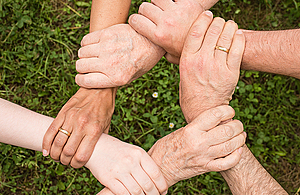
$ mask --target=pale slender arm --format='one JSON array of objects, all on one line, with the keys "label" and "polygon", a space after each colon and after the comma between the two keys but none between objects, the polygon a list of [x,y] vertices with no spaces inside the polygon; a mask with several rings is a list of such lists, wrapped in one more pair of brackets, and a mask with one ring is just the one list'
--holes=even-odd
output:
[{"label": "pale slender arm", "polygon": [[264,168],[257,160],[248,148],[247,146],[244,146],[243,149],[242,157],[239,163],[234,167],[226,171],[221,172],[222,176],[223,176],[230,188],[233,195],[242,195],[240,194],[247,195],[253,194],[266,195],[273,194],[280,195],[284,195],[288,194],[280,185]]},{"label": "pale slender arm", "polygon": [[242,65],[242,69],[260,71],[278,74],[290,76],[300,79],[300,53],[297,48],[300,48],[300,29],[296,29],[292,30],[270,31],[251,31],[245,30],[244,32],[246,39],[246,46],[243,58]]}]

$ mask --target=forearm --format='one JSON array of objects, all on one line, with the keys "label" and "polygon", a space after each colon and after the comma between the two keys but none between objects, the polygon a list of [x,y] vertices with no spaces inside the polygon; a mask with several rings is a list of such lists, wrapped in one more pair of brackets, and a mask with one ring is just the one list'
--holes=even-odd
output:
[{"label": "forearm", "polygon": [[46,131],[52,122],[53,120],[52,118],[42,115],[24,108],[20,106],[7,101],[0,98],[0,124],[1,122],[0,129],[0,142],[13,145],[22,147],[38,151],[42,151],[42,145],[43,137]]},{"label": "forearm", "polygon": [[90,20],[90,32],[92,32],[106,28],[115,24],[125,23],[127,19],[131,2],[131,0],[93,0],[92,2],[92,6]]},{"label": "forearm", "polygon": [[237,195],[244,194],[242,195],[253,194],[266,195],[270,194],[274,194],[278,195],[287,194],[287,193],[280,185],[262,166],[257,160],[245,144],[243,150],[242,157],[239,163],[234,167],[226,171],[220,172],[228,184],[230,188],[233,195]]},{"label": "forearm", "polygon": [[244,32],[246,39],[246,45],[241,68],[247,70],[263,71],[264,72],[279,74],[296,77],[296,78],[300,79],[300,54],[297,49],[300,47],[300,29],[295,29],[293,30],[271,31],[251,31],[245,30]]}]

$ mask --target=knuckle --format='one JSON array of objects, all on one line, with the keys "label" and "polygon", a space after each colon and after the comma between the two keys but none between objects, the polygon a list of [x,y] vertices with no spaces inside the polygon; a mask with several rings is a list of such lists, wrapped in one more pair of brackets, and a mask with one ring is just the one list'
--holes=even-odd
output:
[{"label": "knuckle", "polygon": [[155,39],[160,42],[165,42],[166,40],[166,36],[164,32],[159,30],[157,31],[155,31],[154,34]]},{"label": "knuckle", "polygon": [[158,180],[162,175],[161,171],[159,170],[153,170],[151,176],[153,180]]},{"label": "knuckle", "polygon": [[74,156],[75,161],[79,162],[79,164],[84,163],[88,161],[88,156],[84,154],[79,154],[81,153],[77,154]]},{"label": "knuckle", "polygon": [[197,38],[202,37],[204,35],[201,29],[201,26],[199,25],[194,25],[191,30],[190,35],[191,36]]},{"label": "knuckle", "polygon": [[232,145],[233,145],[230,141],[226,141],[228,142],[225,142],[224,149],[224,151],[226,154],[231,153],[232,149]]},{"label": "knuckle", "polygon": [[212,26],[209,32],[208,30],[208,34],[212,36],[217,36],[221,33],[221,29],[218,27],[213,26],[213,28]]},{"label": "knuckle", "polygon": [[135,161],[134,159],[136,158],[134,158],[130,155],[126,155],[125,157],[124,155],[123,162],[124,160],[124,164],[132,165]]},{"label": "knuckle", "polygon": [[222,34],[220,38],[220,42],[224,43],[228,43],[231,42],[231,37],[227,34]]},{"label": "knuckle", "polygon": [[65,139],[60,136],[58,136],[55,138],[54,145],[54,146],[59,147],[63,147],[65,143]]},{"label": "knuckle", "polygon": [[89,121],[89,116],[86,114],[82,114],[80,115],[79,115],[78,120],[78,124],[81,128],[82,127],[88,123]]},{"label": "knuckle", "polygon": [[141,188],[137,186],[138,187],[136,187],[132,190],[132,194],[135,195],[139,195],[143,193],[141,192],[143,192]]},{"label": "knuckle", "polygon": [[211,111],[212,116],[216,118],[216,119],[220,119],[223,115],[223,114],[220,108],[216,107],[218,108],[213,108]]},{"label": "knuckle", "polygon": [[230,127],[232,126],[227,125],[223,125],[224,132],[226,136],[230,138],[233,137],[234,133],[234,130]]},{"label": "knuckle", "polygon": [[148,192],[152,191],[152,190],[154,187],[154,185],[151,180],[148,180],[144,185],[144,187],[143,187],[146,192]]},{"label": "knuckle", "polygon": [[63,151],[63,154],[68,157],[73,156],[74,156],[75,152],[75,150],[71,147],[65,147]]}]

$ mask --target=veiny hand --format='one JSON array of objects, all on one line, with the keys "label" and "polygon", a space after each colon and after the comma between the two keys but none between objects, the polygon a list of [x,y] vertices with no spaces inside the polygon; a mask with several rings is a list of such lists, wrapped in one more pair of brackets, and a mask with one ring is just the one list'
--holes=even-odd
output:
[{"label": "veiny hand", "polygon": [[140,195],[144,194],[151,195],[158,195],[167,191],[168,186],[159,168],[147,153],[142,149],[138,147],[121,141],[104,133],[100,138],[90,159],[86,165],[97,179],[97,180],[112,191],[104,190],[103,194],[107,194],[125,195],[133,194]]},{"label": "veiny hand", "polygon": [[[43,141],[43,153],[46,157],[50,152],[50,156],[55,160],[60,162],[65,165],[71,164],[72,167],[77,168],[82,167],[88,161],[99,138],[102,132],[108,132],[111,118],[114,110],[114,104],[116,89],[88,89],[80,88],[77,92],[63,107],[45,134]],[[59,131],[59,127],[71,133],[70,137]]]},{"label": "veiny hand", "polygon": [[[181,180],[187,179],[197,175],[212,171],[223,171],[232,168],[238,163],[241,158],[242,151],[241,147],[245,144],[246,135],[243,131],[243,124],[237,120],[233,120],[225,124],[219,125],[222,122],[230,120],[234,117],[234,111],[230,106],[224,105],[207,110],[199,115],[196,119],[186,126],[162,138],[155,143],[148,153],[154,161],[159,167],[169,187]],[[112,195],[113,193],[109,189],[105,188],[97,195]]]},{"label": "veiny hand", "polygon": [[196,119],[186,126],[164,137],[156,142],[154,146],[150,149],[149,153],[151,157],[161,169],[162,172],[168,183],[169,187],[179,181],[185,179],[211,171],[221,171],[226,170],[236,165],[240,160],[242,151],[241,146],[244,146],[246,135],[243,131],[243,126],[241,122],[237,120],[234,120],[222,125],[218,125],[220,122],[228,120],[234,117],[234,111],[230,106],[224,105],[206,111],[199,115]]},{"label": "veiny hand", "polygon": [[[213,19],[212,12],[206,11],[200,15],[191,28],[185,43],[181,58],[179,67],[180,73],[180,104],[184,115],[188,123],[205,110],[221,105],[228,104],[231,98],[239,78],[240,65],[245,45],[245,39],[241,30],[238,30],[237,24],[232,21],[225,22],[222,18],[217,18]],[[214,48],[217,46],[221,46],[230,49],[228,53]]]},{"label": "veiny hand", "polygon": [[139,10],[139,14],[134,14],[130,16],[129,20],[129,24],[138,32],[146,37],[154,43],[160,46],[165,49],[167,53],[166,57],[169,61],[178,63],[177,59],[180,57],[183,47],[185,39],[189,30],[193,23],[197,18],[204,10],[198,2],[194,0],[178,0],[174,1],[170,0],[152,0],[151,3],[145,2],[140,5]]},{"label": "veiny hand", "polygon": [[82,47],[78,52],[79,59],[76,63],[76,68],[79,73],[76,77],[75,80],[79,86],[87,88],[104,88],[121,86],[127,84],[141,76],[151,69],[161,58],[165,53],[163,49],[151,42],[143,36],[139,34],[127,24],[118,24],[103,30],[97,31],[89,34],[84,37],[81,43]]}]

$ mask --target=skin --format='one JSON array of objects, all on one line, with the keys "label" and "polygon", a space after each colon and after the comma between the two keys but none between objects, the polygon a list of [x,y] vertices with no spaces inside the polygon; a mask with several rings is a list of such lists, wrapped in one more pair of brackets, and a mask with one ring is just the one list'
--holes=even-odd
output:
[{"label": "skin", "polygon": [[[129,23],[135,30],[146,37],[153,42],[162,47],[167,51],[166,57],[170,62],[178,64],[181,52],[182,52],[182,46],[176,44],[184,43],[185,37],[180,35],[186,34],[190,28],[186,28],[196,20],[197,16],[200,12],[192,6],[184,6],[190,4],[196,0],[185,0],[171,1],[155,0],[155,4],[149,5],[142,5],[139,10],[139,14],[134,14],[130,16]],[[252,31],[244,30],[244,33],[246,41],[245,51],[243,56],[241,68],[247,70],[252,70],[292,76],[299,79],[300,77],[300,56],[299,52],[294,52],[300,45],[299,39],[300,29],[293,29],[295,30],[272,31]],[[207,9],[209,9],[211,4],[217,3],[212,0],[210,4],[207,0],[208,5],[200,4]],[[170,50],[175,42],[172,40],[176,40],[174,51]],[[176,15],[172,14],[174,12],[178,13]]]},{"label": "skin", "polygon": [[[62,164],[66,165],[70,164],[72,167],[77,168],[82,167],[89,159],[100,136],[103,132],[108,132],[111,118],[114,110],[115,98],[117,88],[101,89],[90,89],[80,88],[77,92],[63,107],[53,122],[50,126],[43,139],[43,152],[44,156],[50,155],[54,160],[61,161]],[[100,0],[93,0],[92,5],[90,27],[91,32],[106,28],[112,25],[125,22],[127,18],[130,5],[130,1],[126,1],[112,0],[108,1]],[[58,131],[60,127],[72,134],[70,138]]]},{"label": "skin", "polygon": [[[214,98],[215,95],[222,98],[225,102],[228,98],[229,93],[224,98],[224,93],[218,94],[218,83],[227,82],[228,77],[223,77],[224,73],[220,74],[218,71],[223,70],[221,66],[227,66],[227,70],[233,75],[229,78],[234,80],[234,75],[239,76],[239,66],[243,53],[245,39],[241,30],[236,31],[238,28],[228,21],[224,26],[224,22],[217,18],[214,19],[209,30],[204,33],[206,28],[207,22],[212,20],[212,17],[204,13],[194,23],[186,40],[180,61],[180,68],[181,88],[185,89],[181,91],[181,99],[186,96],[189,98],[191,94],[195,94],[191,100],[196,103],[191,103],[181,104],[182,110],[189,110],[184,113],[185,118],[193,121],[197,113],[201,112],[202,108],[201,102],[207,102],[207,97],[202,95],[203,94],[211,93],[211,96],[212,101],[208,100],[209,104],[205,106],[215,106],[219,104],[218,98]],[[246,146],[243,146],[243,152],[241,161],[234,167],[221,173],[228,184],[233,194],[288,194],[265,169],[260,164]],[[214,45],[221,44],[230,49],[228,53],[214,49]],[[221,27],[222,32],[218,39],[212,39],[213,36],[220,33],[220,29],[216,28],[215,25]],[[209,73],[210,71],[220,76],[218,82]],[[224,92],[233,90],[235,86],[226,85],[227,90]],[[216,66],[214,62],[221,60]],[[213,52],[215,58],[210,57]],[[198,89],[201,89],[201,93],[197,93]],[[204,88],[203,83],[208,83]],[[211,92],[215,89],[216,93]],[[192,70],[192,75],[189,70]],[[222,61],[227,63],[221,63]]]},{"label": "skin", "polygon": [[[91,157],[85,165],[102,184],[108,186],[102,193],[115,194],[135,194],[144,194],[140,189],[133,186],[127,185],[128,188],[132,187],[132,191],[124,187],[125,183],[132,180],[125,175],[134,175],[135,179],[144,175],[136,172],[137,168],[145,169],[147,173],[153,174],[155,184],[158,189],[164,189],[159,194],[165,194],[168,187],[181,180],[200,174],[210,171],[218,171],[227,169],[232,167],[238,163],[241,157],[242,152],[240,147],[245,143],[245,136],[242,123],[236,120],[230,122],[226,124],[217,126],[220,122],[230,119],[234,116],[234,110],[228,106],[221,106],[206,111],[197,117],[192,123],[157,141],[149,152],[151,159],[145,151],[138,147],[123,142],[106,134],[102,134],[96,145]],[[42,139],[47,129],[53,121],[53,118],[42,115],[2,99],[0,99],[0,142],[30,149],[38,151],[42,151]],[[148,190],[144,189],[146,194],[158,194],[155,187],[148,186]],[[131,166],[124,166],[124,162],[129,165]],[[132,152],[127,153],[128,149]],[[203,153],[200,151],[207,151]]]}]

